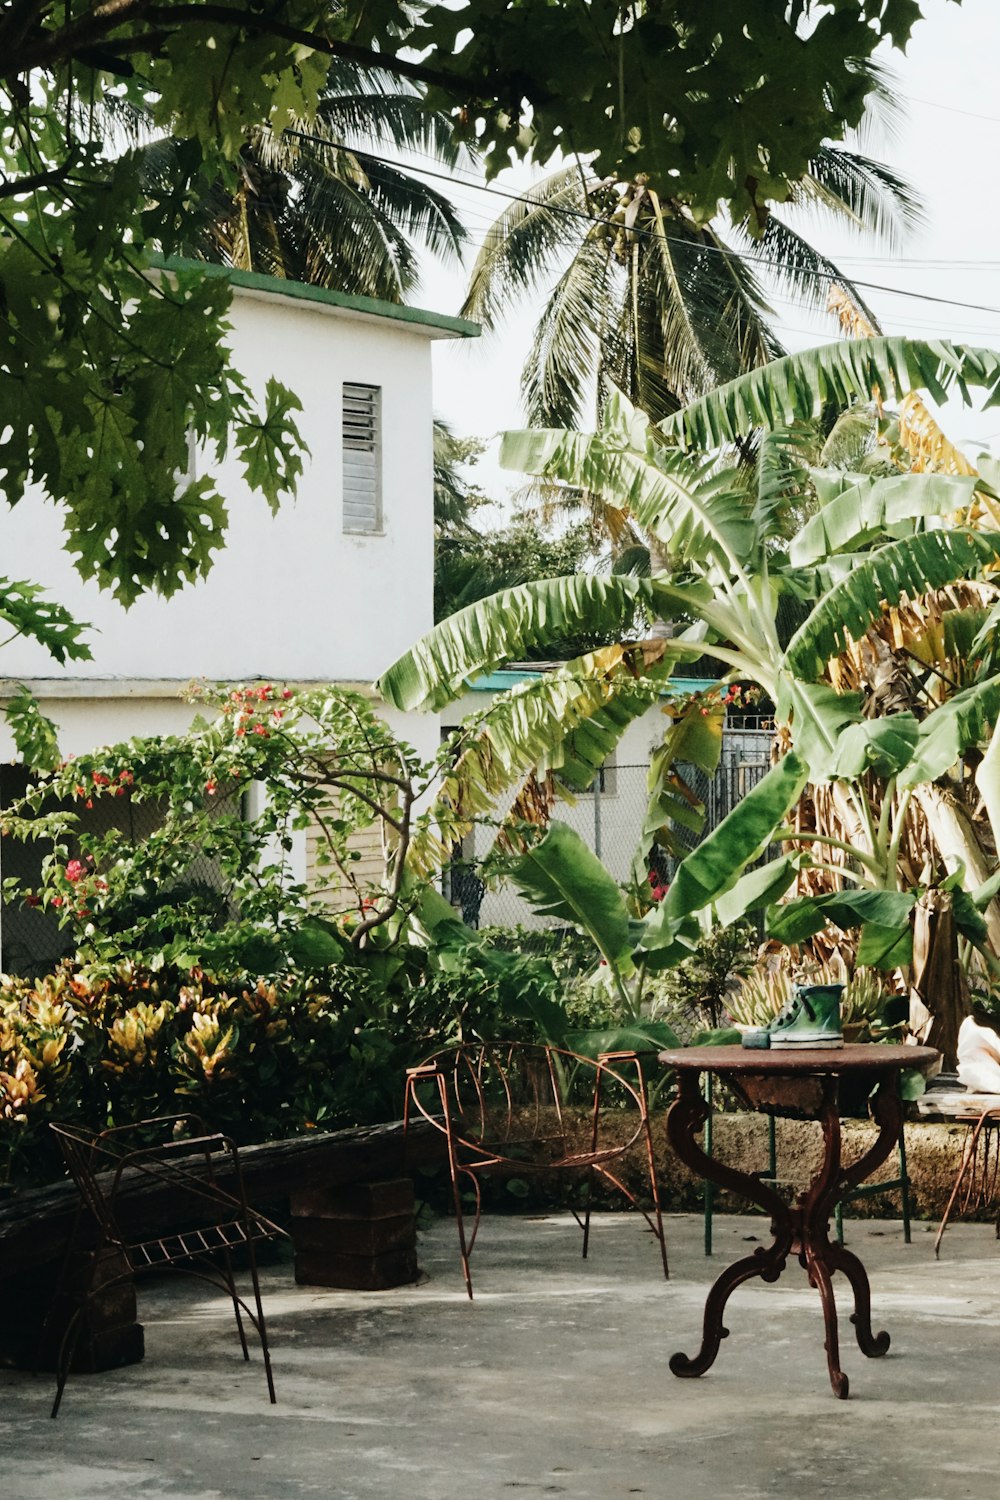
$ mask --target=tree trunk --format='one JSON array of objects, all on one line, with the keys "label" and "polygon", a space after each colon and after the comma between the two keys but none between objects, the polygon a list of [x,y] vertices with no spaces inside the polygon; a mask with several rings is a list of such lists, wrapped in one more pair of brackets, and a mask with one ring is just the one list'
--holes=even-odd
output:
[{"label": "tree trunk", "polygon": [[962,1021],[969,1012],[968,992],[964,974],[958,959],[956,934],[950,893],[932,889],[919,899],[914,912],[913,962],[903,971],[909,987],[910,1006],[909,1029],[918,1043],[935,1047],[941,1052],[943,1070],[956,1072],[958,1031]]},{"label": "tree trunk", "polygon": [[[913,788],[913,800],[922,810],[938,852],[949,874],[961,863],[965,866],[965,888],[969,891],[983,884],[993,873],[966,807],[955,795],[946,788],[933,784],[926,784]],[[984,912],[990,945],[1000,957],[1000,904],[993,900]]]}]

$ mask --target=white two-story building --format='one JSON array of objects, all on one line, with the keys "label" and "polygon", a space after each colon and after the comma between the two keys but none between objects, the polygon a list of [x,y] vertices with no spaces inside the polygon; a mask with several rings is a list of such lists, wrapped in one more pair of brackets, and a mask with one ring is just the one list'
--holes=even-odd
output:
[{"label": "white two-story building", "polygon": [[[79,620],[88,622],[93,660],[60,666],[35,642],[15,639],[0,651],[0,698],[24,682],[58,726],[62,752],[72,754],[140,734],[179,732],[196,712],[181,694],[192,678],[231,682],[265,679],[304,685],[330,682],[365,687],[433,623],[433,467],[432,346],[436,340],[474,337],[478,326],[460,319],[252,274],[205,267],[207,274],[227,274],[234,288],[230,341],[236,365],[259,395],[272,376],[296,392],[304,407],[296,419],[308,450],[297,492],[273,517],[264,499],[249,492],[235,456],[223,462],[220,486],[229,510],[229,537],[208,578],[167,599],[150,593],[128,609],[79,576],[66,552],[57,508],[32,495],[0,516],[4,574],[38,581]],[[407,716],[404,736],[420,750],[433,754],[440,734],[435,715]],[[18,787],[13,745],[5,726],[0,729],[4,800]],[[6,874],[18,857],[5,850]]]}]

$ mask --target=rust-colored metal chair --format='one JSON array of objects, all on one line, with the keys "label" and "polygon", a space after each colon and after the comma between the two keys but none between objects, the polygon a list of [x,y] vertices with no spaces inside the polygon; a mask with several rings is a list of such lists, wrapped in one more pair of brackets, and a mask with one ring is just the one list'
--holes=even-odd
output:
[{"label": "rust-colored metal chair", "polygon": [[[463,1272],[469,1299],[473,1297],[470,1260],[480,1225],[482,1203],[480,1178],[488,1174],[516,1177],[531,1173],[572,1172],[606,1180],[642,1213],[659,1246],[665,1278],[669,1275],[665,1238],[656,1175],[643,1056],[635,1052],[606,1053],[596,1060],[548,1045],[519,1043],[472,1043],[445,1049],[407,1071],[403,1132],[418,1114],[445,1134]],[[642,1150],[652,1209],[643,1208],[620,1174],[622,1157],[634,1146]],[[582,1256],[588,1255],[592,1197],[589,1193],[584,1210],[571,1210],[583,1232]],[[467,1232],[462,1200],[462,1183],[470,1185],[476,1201],[472,1232]]]},{"label": "rust-colored metal chair", "polygon": [[[243,1318],[247,1317],[260,1341],[270,1401],[276,1400],[254,1248],[258,1242],[288,1237],[285,1231],[248,1205],[237,1147],[226,1135],[207,1132],[198,1117],[186,1115],[155,1118],[99,1132],[63,1124],[51,1124],[79,1193],[78,1209],[49,1315],[71,1305],[56,1359],[57,1388],[51,1415],[56,1418],[87,1311],[94,1299],[112,1287],[146,1274],[174,1270],[197,1277],[223,1290],[231,1298],[244,1359],[250,1358]],[[170,1232],[128,1234],[128,1198],[155,1199],[156,1227],[171,1223]],[[236,1249],[246,1254],[252,1290],[253,1310],[237,1291],[232,1256]]]}]

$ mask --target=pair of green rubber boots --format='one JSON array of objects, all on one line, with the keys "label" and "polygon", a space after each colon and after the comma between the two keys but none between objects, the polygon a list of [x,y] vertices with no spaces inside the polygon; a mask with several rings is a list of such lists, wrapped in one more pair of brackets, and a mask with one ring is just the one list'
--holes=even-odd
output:
[{"label": "pair of green rubber boots", "polygon": [[770,1049],[818,1048],[827,1049],[843,1047],[843,1041],[840,1016],[840,1006],[843,984],[824,985],[796,985],[792,997],[769,1025]]}]

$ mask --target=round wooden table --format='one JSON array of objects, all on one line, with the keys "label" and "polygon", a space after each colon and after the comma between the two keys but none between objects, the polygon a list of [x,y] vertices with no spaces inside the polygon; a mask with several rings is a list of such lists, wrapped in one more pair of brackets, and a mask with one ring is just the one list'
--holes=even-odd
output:
[{"label": "round wooden table", "polygon": [[[693,1358],[679,1352],[670,1358],[670,1370],[679,1377],[698,1377],[710,1368],[728,1331],[722,1320],[728,1298],[739,1285],[755,1276],[772,1283],[779,1278],[790,1255],[796,1255],[820,1295],[825,1325],[827,1361],[834,1395],[845,1399],[849,1392],[848,1376],[840,1368],[837,1314],[832,1285],[833,1272],[842,1271],[852,1287],[854,1298],[853,1322],[859,1346],[867,1357],[883,1356],[890,1346],[889,1334],[872,1332],[869,1280],[859,1257],[829,1238],[829,1217],[840,1198],[871,1175],[886,1159],[899,1138],[903,1116],[897,1077],[905,1067],[928,1071],[939,1056],[933,1048],[871,1044],[829,1049],[749,1049],[736,1046],[692,1048],[661,1052],[659,1062],[677,1072],[678,1094],[667,1114],[667,1136],[678,1157],[698,1174],[754,1202],[771,1215],[772,1242],[731,1264],[715,1281],[706,1300],[701,1348]],[[788,1205],[769,1183],[709,1157],[695,1138],[709,1115],[700,1080],[703,1073],[718,1078],[754,1109],[778,1115],[819,1120],[823,1138],[823,1159],[809,1187]],[[880,1131],[874,1143],[856,1162],[842,1164],[839,1095],[841,1082],[871,1084],[871,1110]]]}]

